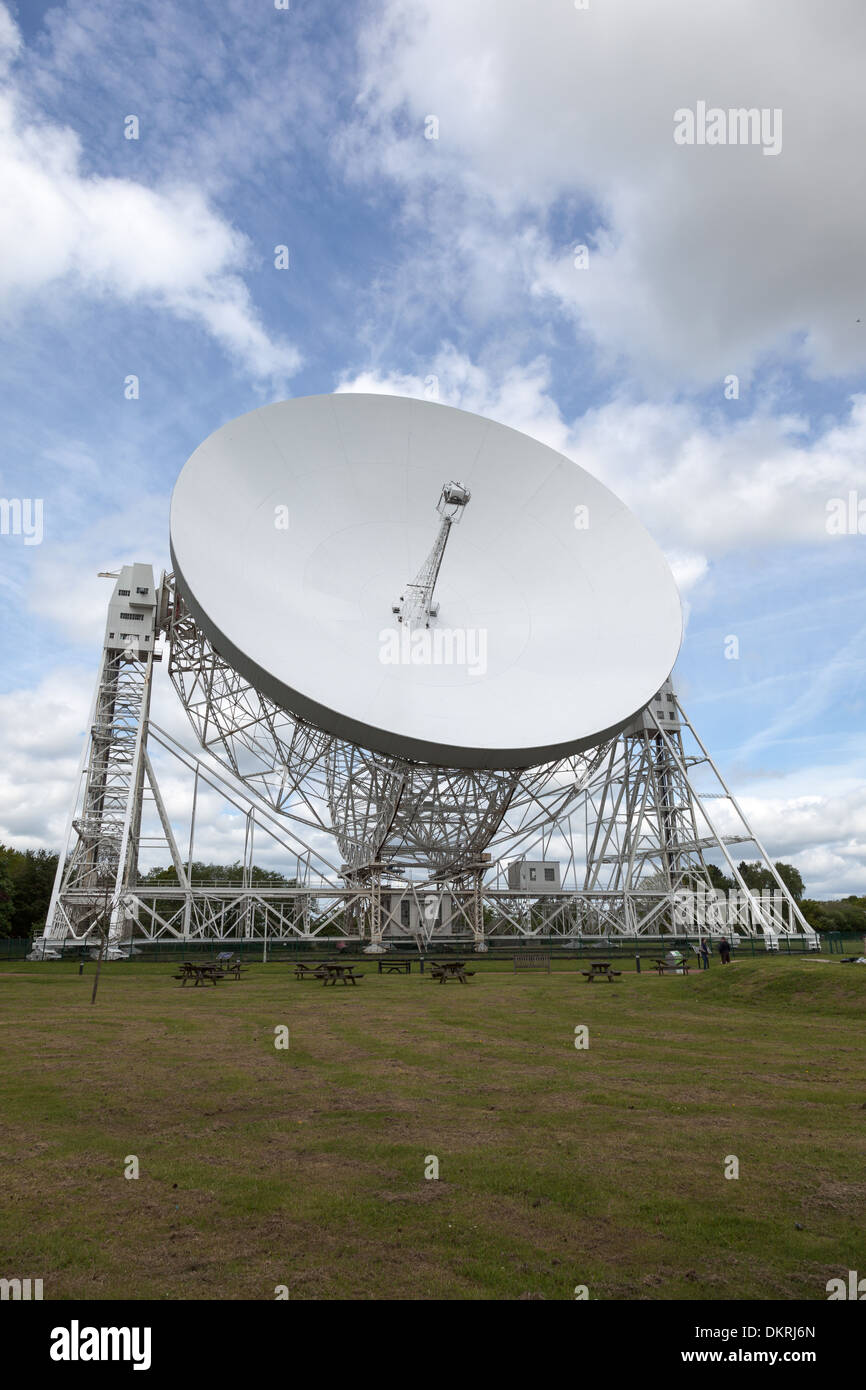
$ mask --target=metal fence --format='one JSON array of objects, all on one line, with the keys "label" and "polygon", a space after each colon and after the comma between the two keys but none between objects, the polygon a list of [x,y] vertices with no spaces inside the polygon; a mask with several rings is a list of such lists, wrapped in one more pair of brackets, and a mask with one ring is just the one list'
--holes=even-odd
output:
[{"label": "metal fence", "polygon": [[[499,948],[492,945],[484,955],[487,960],[512,960],[521,953],[542,950],[551,955],[551,961],[586,958],[602,954],[625,958],[657,956],[660,950],[678,949],[687,953],[696,949],[699,937],[585,939],[568,941],[557,938],[534,937],[522,944]],[[230,950],[244,961],[262,961],[263,947],[262,941],[222,941],[136,941],[133,960],[173,962],[188,957],[213,961],[218,953]],[[339,937],[322,937],[309,941],[281,941],[267,944],[268,961],[287,961],[301,957],[360,956],[361,949],[358,943],[349,943],[339,950]],[[864,953],[864,939],[860,933],[823,933],[820,938],[822,951],[842,955],[860,955]],[[439,939],[423,949],[424,956],[466,955],[474,949],[471,941],[444,941]],[[29,938],[0,938],[0,960],[23,959],[32,947]],[[739,938],[733,954],[742,958],[766,954],[763,937]],[[779,937],[777,954],[805,954],[809,945],[806,937]],[[412,941],[389,942],[389,954],[418,957],[419,947]],[[96,946],[83,948],[76,944],[63,947],[63,958],[70,961],[89,956]],[[711,938],[711,948],[716,954],[718,942]]]}]

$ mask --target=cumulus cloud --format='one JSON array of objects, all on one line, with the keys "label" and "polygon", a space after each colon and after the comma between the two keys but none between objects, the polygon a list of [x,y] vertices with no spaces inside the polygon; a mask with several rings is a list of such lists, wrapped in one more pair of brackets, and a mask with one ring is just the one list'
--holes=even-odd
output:
[{"label": "cumulus cloud", "polygon": [[568,451],[582,466],[599,476],[626,500],[659,536],[693,554],[713,557],[768,545],[838,544],[838,537],[828,532],[829,508],[853,490],[866,491],[866,395],[853,396],[846,419],[813,435],[806,418],[757,414],[732,424],[721,413],[704,420],[692,406],[610,403],[581,417],[572,430]]},{"label": "cumulus cloud", "polygon": [[155,562],[156,579],[160,574],[159,559],[169,568],[166,540],[166,508],[164,499],[143,497],[135,506],[114,512],[75,536],[50,547],[26,575],[26,605],[32,615],[47,622],[54,638],[99,649],[103,640],[107,604],[111,591],[111,580],[99,577],[100,570],[115,571],[125,564]]},{"label": "cumulus cloud", "polygon": [[4,749],[0,768],[0,842],[23,848],[57,849],[62,840],[75,784],[75,774],[81,752],[96,669],[55,667],[35,688],[21,689],[0,695],[0,745]]},{"label": "cumulus cloud", "polygon": [[[294,345],[272,337],[262,324],[242,277],[252,255],[247,239],[211,208],[195,184],[177,182],[166,188],[152,188],[128,178],[102,177],[87,173],[80,139],[73,130],[49,122],[40,112],[29,109],[8,74],[0,96],[0,183],[5,191],[0,209],[0,300],[8,312],[32,304],[33,297],[62,287],[71,293],[109,297],[121,303],[160,308],[180,318],[197,323],[254,379],[285,381],[298,371],[302,357]],[[7,11],[0,7],[0,45],[7,69],[20,41]]]},{"label": "cumulus cloud", "polygon": [[[778,780],[772,785],[762,783],[737,797],[747,820],[773,859],[795,863],[802,873],[809,897],[824,898],[863,893],[866,882],[866,789],[862,780],[863,766],[862,756],[844,776],[838,768],[814,765]],[[714,813],[724,834],[737,830],[734,818],[725,812],[725,803],[718,802]],[[735,860],[755,857],[754,847],[734,845],[730,851]]]},{"label": "cumulus cloud", "polygon": [[336,391],[410,396],[437,401],[490,417],[529,434],[554,448],[564,449],[568,442],[569,430],[550,392],[550,367],[546,359],[540,358],[526,365],[514,364],[495,374],[456,349],[453,344],[444,343],[432,358],[429,372],[420,373],[366,370],[358,373],[344,373],[337,382]]},{"label": "cumulus cloud", "polygon": [[565,419],[552,394],[549,365],[542,357],[525,366],[512,366],[500,375],[477,364],[448,344],[431,359],[429,373],[365,372],[342,378],[337,389],[438,398],[444,403],[485,414],[559,449],[621,496],[666,549],[677,578],[684,588],[695,586],[708,573],[710,561],[740,551],[795,544],[839,544],[839,537],[828,532],[828,505],[856,490],[866,497],[866,395],[853,396],[847,419],[815,434],[804,416],[758,414],[739,421],[720,413],[707,421],[691,404],[636,404],[615,400],[571,420]]},{"label": "cumulus cloud", "polygon": [[[548,308],[571,315],[604,356],[627,360],[647,378],[704,383],[731,373],[746,375],[764,355],[781,349],[799,353],[816,373],[847,373],[866,363],[866,344],[857,303],[866,184],[851,175],[861,164],[861,62],[866,14],[859,0],[838,0],[831,11],[786,0],[732,0],[724,6],[695,5],[692,0],[620,0],[579,10],[561,0],[476,0],[386,0],[361,37],[365,75],[354,124],[341,141],[347,168],[362,177],[383,173],[404,189],[404,215],[424,222],[423,255],[432,295],[465,296],[477,265],[493,286],[517,279]],[[773,158],[754,145],[685,146],[674,143],[674,113],[704,100],[709,107],[782,110],[782,150]],[[574,245],[588,245],[589,268],[575,268]],[[438,138],[425,140],[425,121],[433,114]]]}]

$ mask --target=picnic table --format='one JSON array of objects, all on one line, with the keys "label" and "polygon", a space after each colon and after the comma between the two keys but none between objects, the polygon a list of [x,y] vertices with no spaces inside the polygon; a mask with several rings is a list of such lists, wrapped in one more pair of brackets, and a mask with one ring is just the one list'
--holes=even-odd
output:
[{"label": "picnic table", "polygon": [[614,982],[615,978],[620,976],[622,972],[618,970],[613,970],[611,962],[604,961],[602,962],[589,962],[590,969],[581,972],[590,984],[597,978],[605,978],[610,982]]},{"label": "picnic table", "polygon": [[202,963],[185,961],[181,963],[179,974],[174,976],[175,979],[181,979],[183,988],[191,979],[195,987],[209,982],[215,985],[220,979],[224,978],[224,973],[220,967],[213,963]]},{"label": "picnic table", "polygon": [[690,963],[683,958],[675,962],[668,961],[663,958],[652,958],[652,964],[660,976],[669,971],[673,973],[689,973],[690,969]]},{"label": "picnic table", "polygon": [[411,959],[388,960],[379,958],[377,962],[378,974],[389,973],[411,974]]},{"label": "picnic table", "polygon": [[359,979],[363,978],[363,974],[356,974],[353,965],[349,963],[338,962],[334,963],[325,963],[321,968],[324,985],[335,985],[339,979],[345,984],[351,983],[355,985]]},{"label": "picnic table", "polygon": [[302,980],[308,978],[322,978],[323,967],[323,963],[317,963],[313,965],[308,965],[302,962],[297,962],[294,971],[296,979]]},{"label": "picnic table", "polygon": [[431,963],[431,976],[443,985],[447,979],[457,979],[462,983],[466,983],[467,976],[472,976],[476,972],[466,969],[465,962],[457,960],[450,960]]},{"label": "picnic table", "polygon": [[217,967],[225,974],[232,974],[236,980],[240,980],[241,969],[247,967],[242,967],[242,962],[240,957],[234,957],[232,952],[218,954],[216,958]]}]

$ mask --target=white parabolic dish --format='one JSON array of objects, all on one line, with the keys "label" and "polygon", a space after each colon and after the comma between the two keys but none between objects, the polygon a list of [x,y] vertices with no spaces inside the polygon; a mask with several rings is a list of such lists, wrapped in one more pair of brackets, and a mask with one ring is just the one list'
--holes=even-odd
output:
[{"label": "white parabolic dish", "polygon": [[[171,505],[171,549],[178,591],[214,647],[238,672],[278,705],[339,737],[389,755],[460,768],[526,768],[593,746],[622,729],[653,697],[673,669],[683,635],[679,594],[667,562],[643,526],[607,488],[564,456],[518,431],[461,410],[415,399],[346,393],[282,401],[243,415],[218,429],[193,453],[176,482]],[[404,635],[392,611],[434,544],[440,519],[435,510],[443,484],[455,479],[472,497],[449,538],[434,597],[440,608],[426,638]]]}]

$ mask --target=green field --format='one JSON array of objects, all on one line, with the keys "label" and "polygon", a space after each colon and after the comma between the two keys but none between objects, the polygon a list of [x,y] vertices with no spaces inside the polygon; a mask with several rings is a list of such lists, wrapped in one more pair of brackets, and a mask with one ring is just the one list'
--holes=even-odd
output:
[{"label": "green field", "polygon": [[[358,988],[296,981],[287,964],[253,965],[241,980],[182,990],[169,964],[105,964],[96,1005],[90,1006],[94,965],[4,963],[0,975],[3,1196],[0,1219],[3,1276],[43,1278],[45,1298],[271,1299],[282,1284],[292,1299],[571,1299],[578,1284],[594,1299],[826,1299],[826,1280],[866,1267],[866,1052],[863,1023],[866,969],[830,958],[748,958],[682,978],[625,973],[619,983],[586,985],[574,967],[532,976],[488,961],[465,987],[418,976],[378,976],[368,960]],[[439,1158],[439,1180],[424,1179],[426,1156]],[[273,1046],[279,1025],[291,1029],[288,1051]],[[724,1178],[727,1155],[739,1158],[739,1180]],[[578,1024],[589,1027],[589,1049],[573,1046]],[[128,1154],[139,1159],[139,1179],[123,1177]]]}]

